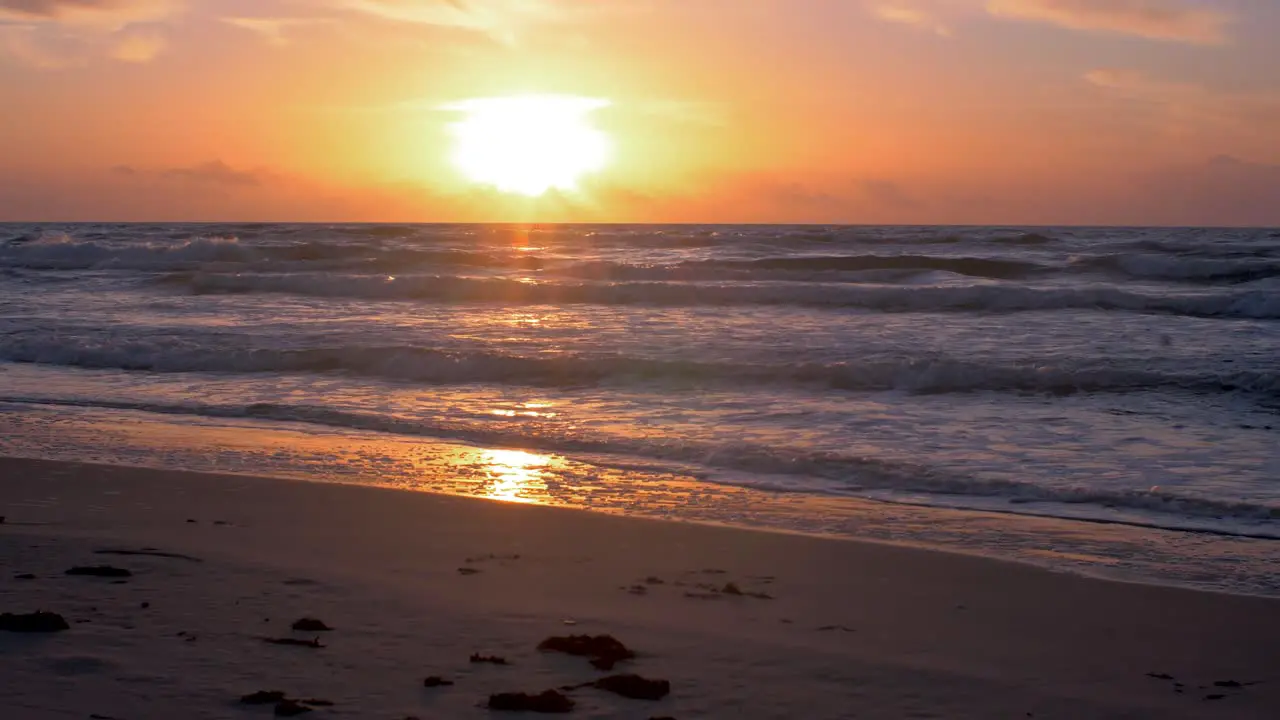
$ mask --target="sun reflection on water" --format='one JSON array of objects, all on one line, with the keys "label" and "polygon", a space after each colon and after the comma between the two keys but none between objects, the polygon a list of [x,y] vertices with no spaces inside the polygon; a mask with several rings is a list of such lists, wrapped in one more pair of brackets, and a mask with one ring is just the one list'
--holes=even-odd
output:
[{"label": "sun reflection on water", "polygon": [[523,451],[486,449],[480,452],[479,461],[487,478],[483,492],[484,497],[495,500],[518,503],[537,503],[547,492],[546,476],[553,461],[552,457]]}]

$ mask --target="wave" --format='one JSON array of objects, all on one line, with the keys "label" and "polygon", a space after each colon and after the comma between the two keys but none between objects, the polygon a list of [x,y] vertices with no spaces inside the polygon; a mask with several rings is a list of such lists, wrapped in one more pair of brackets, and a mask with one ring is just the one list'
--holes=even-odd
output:
[{"label": "wave", "polygon": [[[1266,283],[1280,279],[1280,259],[1257,255],[1242,256],[1203,247],[1198,254],[1161,254],[1150,251],[1049,257],[1039,250],[983,249],[932,255],[922,250],[832,252],[831,242],[875,243],[881,239],[907,247],[959,236],[915,235],[904,230],[881,237],[868,230],[683,230],[681,236],[728,243],[724,252],[648,252],[620,244],[655,235],[655,230],[573,231],[568,245],[531,247],[492,244],[493,228],[434,229],[440,244],[404,234],[426,232],[413,226],[379,226],[349,229],[354,236],[320,239],[295,227],[273,228],[270,242],[243,242],[235,236],[207,236],[174,241],[162,227],[145,235],[135,227],[133,241],[96,237],[110,233],[82,231],[74,238],[66,234],[22,235],[0,244],[0,270],[37,273],[26,280],[57,279],[74,271],[132,271],[144,274],[130,280],[184,287],[194,293],[288,293],[308,296],[435,301],[668,305],[809,305],[891,311],[1011,311],[1065,309],[1120,310],[1206,317],[1276,318],[1278,301],[1263,294]],[[1060,241],[1048,235],[999,231],[981,242],[1033,247]],[[1127,287],[1117,278],[1195,287],[1224,286],[1216,295],[1162,293],[1137,284]],[[802,250],[768,244],[797,236],[814,246]]]},{"label": "wave", "polygon": [[[938,272],[960,277],[1007,281],[1032,280],[1066,274],[1096,274],[1175,282],[1239,284],[1280,277],[1280,260],[1260,255],[1241,255],[1202,248],[1200,254],[1135,252],[1077,256],[1064,264],[1014,255],[992,256],[992,251],[976,248],[970,255],[899,254],[831,253],[830,243],[921,245],[956,236],[866,235],[814,231],[802,233],[806,243],[818,244],[801,252],[785,241],[793,233],[754,235],[744,232],[712,231],[689,236],[723,241],[733,258],[645,253],[630,245],[638,236],[617,232],[595,245],[596,233],[579,231],[559,246],[524,247],[484,242],[485,238],[443,233],[438,238],[402,237],[412,226],[359,228],[359,236],[319,239],[274,231],[270,242],[242,242],[236,236],[209,236],[175,240],[165,235],[140,237],[136,229],[132,240],[94,239],[104,233],[82,231],[77,239],[65,234],[17,236],[0,245],[0,267],[35,270],[128,270],[148,272],[251,272],[268,274],[328,271],[400,275],[467,270],[534,273],[542,277],[614,281],[739,281],[892,282]],[[993,236],[982,242],[1033,247],[1057,241],[1049,236],[1027,233]],[[629,253],[628,262],[619,262],[617,252]]]},{"label": "wave", "polygon": [[658,359],[612,355],[591,356],[562,353],[526,356],[482,351],[448,351],[412,346],[343,346],[297,349],[227,349],[237,343],[222,338],[213,345],[163,339],[151,341],[91,341],[80,338],[23,340],[12,336],[0,340],[0,360],[22,363],[166,373],[333,373],[434,385],[479,383],[555,387],[580,387],[614,384],[652,383],[667,386],[810,386],[849,391],[902,391],[916,393],[1016,392],[1060,395],[1138,392],[1159,389],[1206,393],[1241,393],[1280,398],[1280,372],[1240,371],[1212,374],[1174,373],[1090,364],[1071,366],[1024,363],[996,365],[948,358],[875,357],[853,362],[784,364],[751,364]]},{"label": "wave", "polygon": [[308,263],[352,271],[400,273],[451,267],[536,271],[553,268],[561,275],[585,278],[703,280],[748,278],[770,272],[786,275],[797,272],[820,273],[886,270],[926,272],[945,271],[958,275],[996,279],[1020,279],[1051,270],[1032,262],[1005,259],[903,255],[776,256],[747,260],[698,260],[660,264],[604,261],[570,262],[512,248],[480,247],[475,248],[386,246],[375,238],[396,236],[390,232],[374,234],[375,241],[363,243],[310,241],[279,244],[243,244],[238,238],[214,236],[187,240],[123,244],[92,240],[74,240],[65,234],[0,245],[0,266],[38,270],[129,270],[158,271],[208,270],[212,266],[241,266],[234,269],[261,272],[303,270]]},{"label": "wave", "polygon": [[518,270],[539,270],[547,263],[541,257],[511,250],[504,253],[445,248],[427,249],[388,247],[375,243],[300,242],[268,245],[243,243],[236,237],[205,237],[176,242],[121,243],[75,240],[62,234],[19,243],[11,242],[0,247],[0,267],[40,270],[132,270],[157,272],[207,269],[221,267],[238,270],[275,271],[320,267],[378,272],[420,267],[454,266],[461,267],[488,267]]},{"label": "wave", "polygon": [[1022,246],[1043,246],[1053,244],[1059,242],[1058,238],[1052,236],[1034,232],[1028,232],[1011,235],[991,237],[990,242],[1007,245]]},{"label": "wave", "polygon": [[217,273],[177,273],[158,278],[160,284],[180,287],[193,294],[289,294],[303,296],[394,301],[497,303],[512,305],[561,305],[572,304],[666,306],[792,305],[825,308],[854,308],[884,312],[1012,312],[1062,310],[1103,310],[1213,318],[1280,319],[1280,294],[1259,289],[1180,294],[1101,287],[1044,287],[993,285],[963,286],[884,286],[825,283],[766,282],[729,284],[666,282],[556,282],[447,276],[388,276],[312,274],[269,275]]},{"label": "wave", "polygon": [[1084,258],[1074,261],[1073,267],[1087,271],[1096,270],[1124,275],[1132,278],[1205,283],[1243,284],[1280,276],[1280,261],[1256,258],[1230,259],[1143,254],[1125,254]]},{"label": "wave", "polygon": [[[1187,517],[1260,521],[1280,520],[1280,506],[1184,495],[1164,489],[1141,491],[1039,485],[1016,480],[977,478],[922,464],[816,451],[798,447],[774,447],[753,443],[713,443],[670,438],[566,435],[508,423],[485,424],[418,419],[313,406],[266,403],[243,405],[194,403],[172,404],[100,400],[86,401],[32,397],[0,397],[0,402],[98,408],[221,418],[304,423],[334,428],[426,437],[546,452],[655,460],[684,465],[674,471],[691,470],[695,476],[716,481],[698,468],[740,471],[749,475],[731,477],[732,484],[773,492],[814,492],[820,494],[855,496],[866,492],[934,493],[955,498],[1000,498],[1012,502],[1011,508],[1030,503],[1059,503],[1147,511]],[[798,485],[785,479],[795,475],[822,482]]]},{"label": "wave", "polygon": [[814,271],[824,272],[841,271],[896,270],[943,271],[965,276],[995,279],[1021,279],[1048,272],[1052,269],[1032,262],[972,257],[949,257],[910,255],[855,255],[851,256],[824,256],[772,257],[743,261],[722,260],[704,261],[695,265],[701,267],[755,270]]}]

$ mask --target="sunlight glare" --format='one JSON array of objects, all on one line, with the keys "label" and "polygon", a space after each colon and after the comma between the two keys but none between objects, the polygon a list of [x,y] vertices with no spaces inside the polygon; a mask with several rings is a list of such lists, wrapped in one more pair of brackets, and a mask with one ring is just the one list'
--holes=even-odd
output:
[{"label": "sunlight glare", "polygon": [[453,162],[460,171],[475,183],[492,186],[502,191],[536,197],[551,190],[576,191],[581,177],[604,168],[611,154],[611,138],[592,124],[590,114],[611,104],[606,100],[574,96],[544,95],[519,96],[473,99],[447,105],[445,109],[463,113],[463,118],[451,125],[454,141]]},{"label": "sunlight glare", "polygon": [[552,463],[552,457],[516,450],[495,450],[482,450],[482,461],[487,465],[486,473],[491,481],[483,494],[490,499],[515,503],[534,503],[538,501],[536,495],[546,489],[545,477],[547,474],[545,469]]}]

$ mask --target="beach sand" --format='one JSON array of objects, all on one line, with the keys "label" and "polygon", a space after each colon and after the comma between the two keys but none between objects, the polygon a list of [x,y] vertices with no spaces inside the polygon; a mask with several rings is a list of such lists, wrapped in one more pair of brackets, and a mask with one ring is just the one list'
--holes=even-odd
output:
[{"label": "beach sand", "polygon": [[[240,704],[240,696],[264,689],[332,701],[306,717],[372,719],[506,717],[483,707],[492,692],[541,692],[605,676],[581,658],[537,651],[548,635],[611,633],[639,654],[613,671],[669,680],[672,694],[660,701],[630,700],[591,687],[571,691],[580,718],[1273,718],[1280,703],[1280,601],[1084,578],[996,560],[906,547],[658,521],[360,486],[7,459],[0,462],[0,613],[57,612],[71,628],[47,635],[0,632],[0,718],[271,718],[272,707]],[[67,568],[105,564],[129,570],[127,580],[67,575]],[[324,633],[294,633],[290,624],[307,615],[336,628]],[[318,638],[324,648],[269,644],[262,638]],[[472,653],[503,656],[510,665],[472,664]],[[185,557],[101,553],[146,548]],[[453,680],[453,686],[424,688],[427,675]]]}]

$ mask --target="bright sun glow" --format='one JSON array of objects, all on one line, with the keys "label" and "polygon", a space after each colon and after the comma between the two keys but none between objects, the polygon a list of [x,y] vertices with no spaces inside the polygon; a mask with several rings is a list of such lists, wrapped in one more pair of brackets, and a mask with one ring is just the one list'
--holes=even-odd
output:
[{"label": "bright sun glow", "polygon": [[505,191],[535,197],[553,189],[575,191],[582,177],[603,168],[612,152],[610,138],[591,123],[591,113],[610,104],[605,100],[572,96],[526,95],[509,97],[474,99],[448,105],[445,109],[462,112],[465,116],[451,126],[455,141],[453,163],[472,181]]}]

